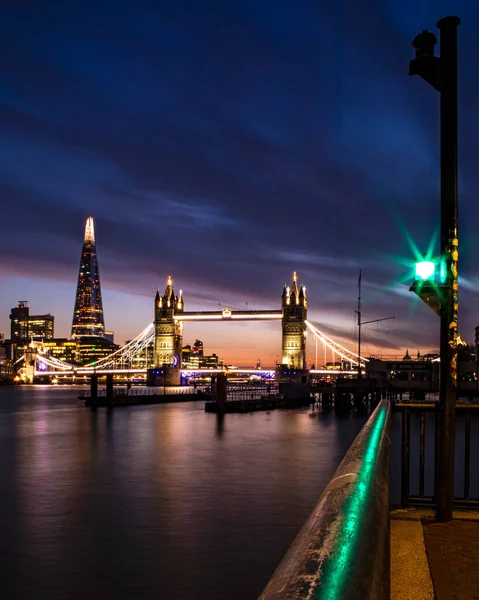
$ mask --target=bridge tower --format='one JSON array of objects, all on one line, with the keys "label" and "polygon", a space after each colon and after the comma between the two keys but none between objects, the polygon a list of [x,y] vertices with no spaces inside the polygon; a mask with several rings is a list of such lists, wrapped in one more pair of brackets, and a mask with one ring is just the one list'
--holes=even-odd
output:
[{"label": "bridge tower", "polygon": [[35,344],[32,339],[31,343],[27,346],[25,346],[24,355],[24,361],[23,366],[20,370],[20,375],[24,383],[28,383],[33,384],[35,376],[35,366],[37,354],[37,349]]},{"label": "bridge tower", "polygon": [[303,284],[298,285],[296,272],[294,272],[292,286],[284,286],[282,297],[282,360],[283,368],[294,369],[300,371],[307,369],[306,362],[306,327],[305,322],[307,318],[307,307],[306,288]]},{"label": "bridge tower", "polygon": [[184,303],[181,289],[177,296],[174,291],[171,277],[169,275],[165,292],[161,297],[158,290],[155,297],[155,327],[154,350],[154,367],[148,375],[148,385],[160,385],[164,384],[175,385],[180,384],[180,377],[182,353],[183,323],[174,319],[174,315],[184,312]]}]

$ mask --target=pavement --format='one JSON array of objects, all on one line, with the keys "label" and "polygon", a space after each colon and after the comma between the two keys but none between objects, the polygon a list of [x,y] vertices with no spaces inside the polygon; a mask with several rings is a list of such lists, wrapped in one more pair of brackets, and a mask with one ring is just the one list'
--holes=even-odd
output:
[{"label": "pavement", "polygon": [[399,509],[391,511],[391,600],[434,600],[434,592],[425,545],[421,517],[422,511],[414,509]]},{"label": "pavement", "polygon": [[425,509],[395,509],[391,513],[391,600],[479,600],[479,511],[455,511],[453,522],[445,524],[435,523],[433,511]]},{"label": "pavement", "polygon": [[434,585],[437,600],[464,600],[479,599],[479,520],[455,520],[450,523],[443,524],[424,520],[423,523],[425,544],[429,560],[431,574]]}]

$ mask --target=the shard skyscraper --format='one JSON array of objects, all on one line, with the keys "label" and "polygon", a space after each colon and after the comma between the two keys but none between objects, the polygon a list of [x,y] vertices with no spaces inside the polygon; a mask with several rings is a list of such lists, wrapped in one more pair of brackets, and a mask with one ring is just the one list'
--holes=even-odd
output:
[{"label": "the shard skyscraper", "polygon": [[98,261],[95,242],[93,217],[89,217],[86,222],[84,241],[82,249],[72,327],[71,338],[78,338],[88,336],[104,336],[105,330]]}]

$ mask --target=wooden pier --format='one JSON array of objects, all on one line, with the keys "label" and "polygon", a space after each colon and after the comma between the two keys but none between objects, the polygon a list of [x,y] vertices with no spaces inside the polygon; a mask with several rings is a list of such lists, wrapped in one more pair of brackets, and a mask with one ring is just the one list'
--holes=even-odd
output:
[{"label": "wooden pier", "polygon": [[113,408],[114,407],[147,405],[169,403],[177,403],[209,400],[212,396],[199,390],[185,389],[185,391],[173,393],[165,393],[155,390],[139,390],[115,391],[111,394],[101,393],[96,396],[81,394],[78,399],[84,400],[85,406],[93,409],[101,407]]},{"label": "wooden pier", "polygon": [[267,411],[277,409],[303,408],[308,406],[312,403],[312,398],[285,398],[281,396],[270,395],[258,398],[237,400],[227,400],[223,403],[213,400],[205,402],[205,411],[211,413],[218,413],[222,414],[231,413],[244,413],[260,411]]}]

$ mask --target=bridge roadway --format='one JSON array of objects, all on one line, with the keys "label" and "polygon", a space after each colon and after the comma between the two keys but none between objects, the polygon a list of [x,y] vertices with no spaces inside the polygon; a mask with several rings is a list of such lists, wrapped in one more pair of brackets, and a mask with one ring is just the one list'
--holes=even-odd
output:
[{"label": "bridge roadway", "polygon": [[[115,374],[146,374],[147,368],[115,369],[104,369],[82,368],[80,367],[76,369],[53,371],[35,371],[35,376],[72,376],[78,377],[96,374],[98,375]],[[275,368],[259,369],[251,369],[233,368],[231,369],[182,369],[180,374],[184,377],[191,377],[201,375],[215,375],[221,373],[226,373],[229,375],[257,375],[271,378],[275,378]],[[352,371],[346,370],[340,371],[324,369],[315,369],[308,372],[313,375],[336,376],[340,375],[353,376],[357,376],[357,371]]]},{"label": "bridge roadway", "polygon": [[225,307],[223,310],[217,311],[204,311],[186,312],[175,314],[173,318],[176,321],[200,321],[223,320],[281,320],[283,315],[283,310],[267,310],[235,311]]}]

